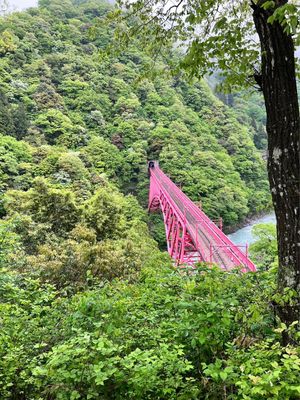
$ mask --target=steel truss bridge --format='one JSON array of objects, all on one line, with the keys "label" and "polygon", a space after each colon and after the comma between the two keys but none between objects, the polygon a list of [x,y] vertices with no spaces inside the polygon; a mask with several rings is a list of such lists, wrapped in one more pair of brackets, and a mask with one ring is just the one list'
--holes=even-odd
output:
[{"label": "steel truss bridge", "polygon": [[223,269],[230,270],[233,268],[240,267],[242,272],[252,271],[256,271],[256,267],[248,257],[248,246],[236,246],[209,217],[174,184],[162,171],[156,161],[149,161],[150,186],[149,195],[149,211],[153,212],[161,209],[164,221],[168,251],[170,255],[174,260],[176,265],[182,266],[186,265],[193,266],[197,263],[204,262],[211,264],[216,264]]}]

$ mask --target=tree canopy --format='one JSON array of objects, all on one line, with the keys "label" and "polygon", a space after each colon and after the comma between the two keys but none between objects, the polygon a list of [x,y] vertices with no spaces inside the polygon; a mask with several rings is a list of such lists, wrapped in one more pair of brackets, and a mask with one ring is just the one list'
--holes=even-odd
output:
[{"label": "tree canopy", "polygon": [[118,8],[109,14],[109,18],[119,21],[118,28],[115,32],[115,38],[121,46],[126,45],[137,37],[142,41],[144,48],[152,54],[165,53],[165,59],[169,59],[170,54],[168,49],[176,43],[176,50],[183,56],[171,58],[170,66],[176,71],[186,70],[189,76],[202,77],[213,72],[219,72],[224,79],[222,83],[223,89],[231,90],[241,86],[252,86],[257,84],[254,76],[260,74],[260,45],[252,16],[253,10],[253,5],[261,5],[263,9],[273,11],[267,21],[271,24],[277,22],[281,23],[286,33],[292,35],[296,46],[300,46],[300,32],[298,20],[299,6],[295,0],[287,1],[212,0],[199,2],[187,0],[179,0],[171,3],[166,0],[135,1],[117,0]]}]

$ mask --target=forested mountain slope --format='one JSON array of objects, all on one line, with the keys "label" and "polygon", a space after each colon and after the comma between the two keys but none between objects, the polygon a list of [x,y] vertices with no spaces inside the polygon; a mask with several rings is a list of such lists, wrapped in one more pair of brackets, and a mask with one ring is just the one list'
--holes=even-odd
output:
[{"label": "forested mountain slope", "polygon": [[[140,73],[149,60],[136,44],[125,53],[118,56],[104,59],[99,57],[99,50],[105,48],[111,37],[110,30],[104,25],[102,17],[111,6],[101,2],[90,2],[52,1],[42,0],[39,8],[13,14],[1,21],[0,62],[1,98],[0,105],[0,133],[28,143],[20,144],[10,139],[12,165],[3,165],[2,191],[10,188],[27,191],[32,185],[32,180],[38,176],[46,177],[48,182],[70,190],[79,198],[88,198],[101,183],[96,182],[103,173],[124,192],[136,194],[142,205],[146,205],[147,189],[146,160],[150,158],[159,159],[162,167],[195,200],[201,200],[205,211],[212,217],[223,216],[226,225],[237,223],[247,215],[264,209],[269,203],[268,187],[264,165],[253,143],[253,132],[238,122],[235,112],[225,106],[214,96],[205,82],[188,84],[179,77],[171,78],[164,76],[140,79]],[[9,139],[2,138],[4,146]],[[96,26],[92,36],[90,28]]]}]

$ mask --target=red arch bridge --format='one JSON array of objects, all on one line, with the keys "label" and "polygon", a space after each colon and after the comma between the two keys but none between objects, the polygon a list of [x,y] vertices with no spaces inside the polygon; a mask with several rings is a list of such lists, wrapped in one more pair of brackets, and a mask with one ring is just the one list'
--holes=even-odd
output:
[{"label": "red arch bridge", "polygon": [[248,246],[236,246],[208,216],[177,187],[162,171],[156,161],[149,161],[150,186],[149,197],[149,211],[152,212],[161,209],[163,215],[166,234],[167,246],[169,254],[175,261],[176,265],[188,265],[192,266],[198,262],[204,262],[213,263],[219,265],[222,269],[229,270],[236,267],[240,267],[242,272],[252,271],[256,271],[256,267],[248,257]]}]

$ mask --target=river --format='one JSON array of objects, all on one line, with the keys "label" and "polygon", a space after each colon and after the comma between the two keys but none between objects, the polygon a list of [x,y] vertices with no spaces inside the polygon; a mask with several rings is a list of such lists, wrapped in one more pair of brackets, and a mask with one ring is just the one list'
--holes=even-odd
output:
[{"label": "river", "polygon": [[228,236],[233,243],[237,245],[244,245],[248,243],[249,245],[254,242],[255,242],[255,239],[251,232],[253,227],[254,226],[258,224],[267,223],[274,223],[275,225],[275,214],[274,212],[254,220],[249,224],[233,233],[228,235]]}]

